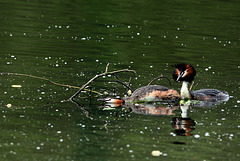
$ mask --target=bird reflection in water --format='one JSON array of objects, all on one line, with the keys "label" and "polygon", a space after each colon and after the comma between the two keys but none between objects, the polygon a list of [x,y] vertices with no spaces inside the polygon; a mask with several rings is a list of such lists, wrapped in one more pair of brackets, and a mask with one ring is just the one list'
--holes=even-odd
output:
[{"label": "bird reflection in water", "polygon": [[157,116],[164,115],[175,115],[174,110],[178,110],[180,108],[181,112],[181,116],[172,118],[172,120],[171,124],[174,129],[174,133],[177,135],[184,136],[192,136],[191,131],[195,130],[195,126],[196,124],[194,120],[189,117],[189,112],[190,106],[193,107],[210,107],[218,105],[225,102],[221,101],[201,101],[189,100],[185,102],[184,100],[181,100],[180,103],[159,103],[153,102],[155,103],[124,103],[126,104],[120,103],[119,104],[113,103],[108,103],[104,105],[104,109],[115,109],[118,107],[124,107],[128,109],[128,113],[133,112],[138,114],[147,115],[153,115]]},{"label": "bird reflection in water", "polygon": [[138,113],[136,114],[149,115],[157,115],[155,116],[162,115],[176,115],[172,112],[180,107],[179,106],[178,104],[170,103],[162,103],[158,102],[153,103],[147,102],[149,103],[124,103],[126,104],[118,103],[108,103],[104,104],[104,110],[106,110],[113,109],[118,107],[122,107],[122,106],[131,110],[131,112]]},{"label": "bird reflection in water", "polygon": [[178,109],[178,106],[170,104],[168,105],[162,105],[146,104],[125,104],[126,107],[131,108],[132,112],[139,114],[146,115],[156,115],[154,116],[163,115],[176,115],[173,112],[173,111]]},{"label": "bird reflection in water", "polygon": [[181,113],[181,117],[174,117],[172,120],[172,126],[174,129],[174,131],[176,135],[185,136],[189,136],[193,135],[191,133],[194,129],[195,131],[195,125],[196,125],[194,121],[194,120],[191,119],[188,114],[189,112],[190,105],[188,104],[180,104]]},{"label": "bird reflection in water", "polygon": [[[178,109],[179,109],[179,104],[158,104],[138,103],[125,103],[124,106],[125,107],[131,110],[131,112],[144,115],[153,115],[157,116],[162,115],[174,115],[176,114],[172,112],[174,111]],[[176,135],[185,136],[189,136],[193,135],[191,133],[195,128],[195,122],[189,117],[188,112],[190,105],[189,103],[182,103],[184,104],[180,104],[181,114],[181,116],[172,118],[172,126]],[[105,106],[104,107],[108,109],[113,109],[117,107],[121,107],[123,105],[121,104],[105,104]]]}]

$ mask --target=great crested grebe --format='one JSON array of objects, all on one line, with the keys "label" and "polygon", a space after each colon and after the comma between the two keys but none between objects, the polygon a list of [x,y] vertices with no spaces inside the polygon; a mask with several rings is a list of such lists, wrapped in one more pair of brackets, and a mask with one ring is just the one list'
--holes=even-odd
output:
[{"label": "great crested grebe", "polygon": [[229,97],[228,93],[224,91],[222,91],[215,89],[202,89],[195,91],[189,91],[188,87],[189,86],[187,85],[193,81],[196,74],[196,71],[193,66],[190,66],[192,65],[181,63],[183,64],[180,64],[174,65],[175,68],[172,75],[174,80],[178,82],[182,82],[182,85],[180,94],[182,97],[182,99],[188,99],[204,101],[228,101]]},{"label": "great crested grebe", "polygon": [[147,101],[177,101],[181,99],[181,97],[179,93],[175,90],[159,85],[147,85],[149,86],[144,86],[137,89],[133,92],[131,96],[122,98],[110,98],[100,99],[98,100],[103,101],[107,103],[112,103],[118,105],[120,105],[126,102]]}]

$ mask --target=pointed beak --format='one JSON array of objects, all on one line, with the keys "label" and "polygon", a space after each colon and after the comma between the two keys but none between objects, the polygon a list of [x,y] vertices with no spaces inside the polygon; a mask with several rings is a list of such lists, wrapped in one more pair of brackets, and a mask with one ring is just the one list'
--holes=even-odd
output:
[{"label": "pointed beak", "polygon": [[180,71],[178,77],[178,78],[176,79],[177,83],[182,76],[182,73]]}]

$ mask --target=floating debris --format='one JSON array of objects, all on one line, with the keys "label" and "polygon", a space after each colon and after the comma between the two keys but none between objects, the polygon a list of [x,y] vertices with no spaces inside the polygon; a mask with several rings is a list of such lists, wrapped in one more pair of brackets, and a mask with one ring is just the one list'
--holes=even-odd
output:
[{"label": "floating debris", "polygon": [[12,107],[12,104],[7,104],[7,107],[10,108]]},{"label": "floating debris", "polygon": [[104,107],[106,108],[103,108],[103,110],[115,110],[115,108],[108,107]]},{"label": "floating debris", "polygon": [[151,152],[152,156],[160,156],[164,154],[162,152],[158,150],[154,150],[153,152],[152,150],[152,154]]},{"label": "floating debris", "polygon": [[19,85],[11,85],[11,87],[16,88],[21,88],[23,86]]}]

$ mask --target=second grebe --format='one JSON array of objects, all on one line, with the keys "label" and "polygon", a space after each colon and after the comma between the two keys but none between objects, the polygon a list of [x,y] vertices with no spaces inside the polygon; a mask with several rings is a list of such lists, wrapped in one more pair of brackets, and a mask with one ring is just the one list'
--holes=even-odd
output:
[{"label": "second grebe", "polygon": [[193,66],[192,66],[188,64],[178,64],[173,66],[175,67],[175,68],[172,75],[174,80],[178,82],[182,82],[181,93],[182,98],[184,99],[188,99],[204,101],[208,100],[209,101],[228,101],[229,97],[228,93],[224,91],[222,91],[215,89],[202,89],[195,91],[189,91],[188,86],[188,84],[192,82],[193,81],[196,74],[196,71]]},{"label": "second grebe", "polygon": [[124,103],[125,102],[132,102],[141,101],[145,102],[154,101],[178,101],[182,98],[181,97],[177,91],[160,85],[147,85],[149,86],[144,86],[137,89],[133,92],[131,96],[122,98],[110,98],[100,99],[98,100],[103,101],[107,103],[112,103],[118,105],[120,105]]}]

